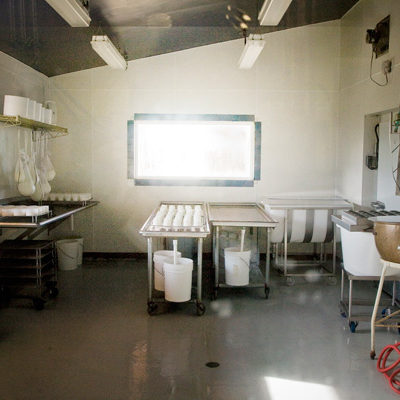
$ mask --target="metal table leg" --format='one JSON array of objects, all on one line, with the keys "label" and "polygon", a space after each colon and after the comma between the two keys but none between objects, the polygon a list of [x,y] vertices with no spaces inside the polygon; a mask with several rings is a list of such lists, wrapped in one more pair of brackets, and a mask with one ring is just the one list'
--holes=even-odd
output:
[{"label": "metal table leg", "polygon": [[388,265],[387,262],[383,262],[383,266],[381,275],[378,288],[375,302],[371,319],[371,344],[370,359],[374,359],[376,354],[375,351],[375,328],[376,318],[380,301],[383,285],[385,280],[385,276],[386,270]]},{"label": "metal table leg", "polygon": [[265,287],[264,285],[265,295],[268,300],[270,290],[269,286],[270,280],[270,236],[271,228],[267,228],[267,233],[266,231],[267,237],[267,241],[266,256],[266,260],[265,279]]},{"label": "metal table leg", "polygon": [[333,244],[332,267],[332,274],[335,275],[336,273],[336,257],[337,253],[336,232],[336,227],[334,224],[333,229]]},{"label": "metal table leg", "polygon": [[201,316],[202,315],[203,315],[205,311],[205,307],[203,303],[202,302],[202,260],[203,242],[203,238],[198,238],[198,250],[197,271],[197,296],[196,303],[197,315]]},{"label": "metal table leg", "polygon": [[213,296],[215,300],[216,299],[218,294],[219,282],[219,241],[220,227],[216,226],[214,233],[215,233],[215,246],[214,263],[215,271],[214,290]]},{"label": "metal table leg", "polygon": [[148,253],[148,300],[147,304],[148,306],[147,310],[149,315],[152,315],[157,308],[157,304],[153,301],[153,270],[152,249],[152,237],[148,237],[147,239]]}]

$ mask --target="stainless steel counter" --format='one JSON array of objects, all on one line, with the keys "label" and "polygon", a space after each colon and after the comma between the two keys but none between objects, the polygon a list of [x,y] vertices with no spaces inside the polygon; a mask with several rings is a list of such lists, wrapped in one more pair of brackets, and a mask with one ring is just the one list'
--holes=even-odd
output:
[{"label": "stainless steel counter", "polygon": [[[48,230],[53,229],[65,220],[71,217],[71,223],[73,226],[73,219],[74,215],[87,209],[97,205],[99,201],[89,201],[85,202],[43,202],[43,204],[50,206],[51,212],[49,215],[39,216],[36,221],[32,221],[32,217],[0,217],[0,229],[21,229],[25,230],[15,239],[32,239],[48,228]],[[9,202],[4,202],[1,204],[18,205],[23,203],[24,205],[35,204],[24,198],[16,198]]]}]

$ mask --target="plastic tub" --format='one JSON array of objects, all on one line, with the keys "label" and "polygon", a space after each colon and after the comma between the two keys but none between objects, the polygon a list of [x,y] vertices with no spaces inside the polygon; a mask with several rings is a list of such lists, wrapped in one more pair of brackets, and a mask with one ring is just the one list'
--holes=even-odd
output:
[{"label": "plastic tub", "polygon": [[186,258],[180,258],[176,264],[165,262],[164,265],[165,291],[165,300],[173,302],[183,302],[191,300],[192,275],[193,265],[193,260]]},{"label": "plastic tub", "polygon": [[240,248],[236,247],[231,247],[229,248],[225,248],[225,278],[226,284],[233,286],[243,286],[249,284],[249,269],[251,253],[251,250],[244,251],[240,251]]},{"label": "plastic tub", "polygon": [[[381,274],[383,266],[381,259],[375,244],[374,235],[370,232],[351,232],[341,227],[340,226],[344,269],[353,276],[364,276],[379,277]],[[386,272],[386,276],[390,276],[399,275],[399,270],[388,268]]]},{"label": "plastic tub", "polygon": [[[173,263],[173,258],[171,262],[171,257],[173,257],[174,252],[169,250],[161,250],[154,252],[153,260],[154,262],[154,281],[155,289],[160,291],[164,291],[164,270],[163,266],[166,261]],[[177,252],[178,260],[181,256],[181,252]]]}]

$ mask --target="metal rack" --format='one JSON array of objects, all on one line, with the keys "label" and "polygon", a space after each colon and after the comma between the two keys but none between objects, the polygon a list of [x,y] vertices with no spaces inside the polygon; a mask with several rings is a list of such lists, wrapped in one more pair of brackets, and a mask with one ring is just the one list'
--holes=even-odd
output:
[{"label": "metal rack", "polygon": [[[195,303],[196,307],[197,315],[203,315],[205,311],[205,306],[202,302],[202,265],[203,239],[210,234],[210,229],[208,220],[208,216],[206,204],[202,202],[171,202],[163,201],[152,213],[139,231],[140,234],[147,238],[148,258],[148,293],[147,310],[149,315],[153,315],[157,308],[157,303],[166,303],[165,298],[156,298],[153,294],[154,284],[153,279],[154,275],[153,254],[153,238],[193,238],[197,239],[197,292],[196,299],[190,301]],[[162,205],[201,205],[203,212],[203,222],[201,226],[167,226],[153,225],[153,219]]]},{"label": "metal rack", "polygon": [[[25,297],[32,298],[34,307],[38,310],[42,310],[46,301],[58,295],[57,282],[57,268],[54,242],[47,240],[7,240],[0,244],[0,288],[2,296],[6,301],[11,297]],[[26,294],[19,294],[22,290]]]},{"label": "metal rack", "polygon": [[[275,210],[283,212],[283,218],[279,225],[283,224],[282,238],[278,241],[274,242],[275,266],[286,278],[287,283],[290,287],[295,284],[295,277],[309,277],[313,275],[327,277],[330,283],[336,284],[336,231],[330,217],[340,210],[351,208],[351,204],[345,200],[340,198],[314,198],[266,197],[262,202],[267,210],[267,212]],[[294,212],[303,210],[306,214],[303,239],[296,242],[320,244],[320,250],[318,259],[302,261],[297,260],[291,261],[288,260],[288,245],[291,240],[291,232]],[[324,240],[318,241],[314,239],[314,218],[317,211],[323,211],[327,211],[326,230]],[[325,245],[328,241],[332,243],[332,266],[331,270],[327,270],[327,259]],[[320,272],[293,272],[300,269],[309,267],[320,267]],[[280,225],[276,230],[282,229]],[[294,268],[289,272],[290,267]]]},{"label": "metal rack", "polygon": [[[346,271],[342,267],[341,282],[340,311],[342,316],[347,319],[351,333],[355,333],[357,327],[360,321],[371,321],[371,308],[374,306],[370,299],[353,299],[353,281],[379,281],[380,277],[378,276],[356,276]],[[387,277],[386,281],[393,281],[393,292],[392,299],[382,300],[379,302],[379,306],[384,307],[382,314],[385,316],[386,311],[390,310],[390,307],[394,307],[396,305],[395,298],[395,287],[396,279]],[[344,296],[344,291],[346,276],[348,281],[348,295],[347,300]],[[357,312],[354,311],[354,306],[357,306]],[[364,309],[368,306],[368,310]]]},{"label": "metal rack", "polygon": [[219,288],[228,287],[233,287],[219,282],[219,258],[220,236],[220,228],[224,226],[243,227],[241,228],[249,227],[256,228],[258,237],[258,228],[265,228],[267,231],[267,251],[265,269],[265,281],[261,284],[254,283],[245,286],[248,287],[264,287],[265,295],[268,299],[270,290],[269,286],[270,274],[270,231],[279,223],[273,219],[256,203],[209,203],[208,210],[210,221],[213,227],[213,241],[214,245],[213,252],[213,256],[215,272],[215,280],[213,297],[217,298]]},{"label": "metal rack", "polygon": [[68,135],[68,129],[66,128],[51,124],[49,124],[29,119],[18,116],[10,116],[0,115],[0,122],[5,124],[6,127],[16,127],[27,128],[33,131],[38,131],[44,133],[42,134],[47,134],[48,138],[53,138]]}]

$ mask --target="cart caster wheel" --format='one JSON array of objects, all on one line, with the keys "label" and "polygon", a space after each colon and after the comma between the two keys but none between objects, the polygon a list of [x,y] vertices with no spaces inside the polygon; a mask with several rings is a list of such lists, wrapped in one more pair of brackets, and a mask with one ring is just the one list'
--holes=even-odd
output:
[{"label": "cart caster wheel", "polygon": [[269,297],[270,292],[270,288],[266,285],[264,287],[265,298],[268,299]]},{"label": "cart caster wheel", "polygon": [[156,310],[157,310],[157,304],[153,302],[149,302],[147,307],[147,311],[150,316],[154,315]]},{"label": "cart caster wheel", "polygon": [[54,287],[53,287],[49,289],[49,297],[52,298],[56,298],[58,296],[59,292],[58,288]]},{"label": "cart caster wheel", "polygon": [[337,278],[333,276],[332,277],[328,277],[328,284],[332,286],[335,286],[337,283]]},{"label": "cart caster wheel", "polygon": [[35,309],[39,311],[44,309],[44,304],[45,304],[44,300],[43,300],[39,298],[34,298],[33,301],[33,305]]},{"label": "cart caster wheel", "polygon": [[290,286],[294,286],[295,284],[295,278],[293,277],[287,277],[286,282],[287,285]]},{"label": "cart caster wheel", "polygon": [[7,307],[9,307],[8,306],[10,302],[10,295],[8,291],[5,287],[1,287],[0,290],[0,306]]},{"label": "cart caster wheel", "polygon": [[352,321],[349,323],[350,331],[353,333],[355,333],[356,329],[358,325],[358,322],[356,321]]},{"label": "cart caster wheel", "polygon": [[205,312],[206,308],[204,304],[202,303],[196,303],[196,308],[197,314],[198,316],[202,316]]},{"label": "cart caster wheel", "polygon": [[374,350],[373,349],[370,353],[370,357],[373,361],[374,359],[376,354]]}]

